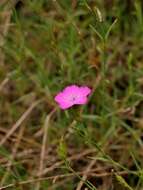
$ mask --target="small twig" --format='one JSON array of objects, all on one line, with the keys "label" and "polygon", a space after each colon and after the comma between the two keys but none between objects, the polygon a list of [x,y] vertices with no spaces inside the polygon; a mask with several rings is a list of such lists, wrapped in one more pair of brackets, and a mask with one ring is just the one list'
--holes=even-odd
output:
[{"label": "small twig", "polygon": [[12,153],[11,157],[8,163],[7,170],[2,179],[0,185],[2,186],[8,177],[9,176],[11,167],[16,155],[17,151],[19,147],[20,142],[22,138],[24,132],[24,128],[25,127],[21,128],[16,142],[15,143]]},{"label": "small twig", "polygon": [[[28,138],[26,137],[22,137],[22,141],[25,143],[27,143],[36,147],[36,148],[40,148],[41,146],[39,145],[41,144],[37,142],[33,139]],[[8,133],[8,129],[0,127],[0,133],[2,133],[2,135],[3,135]],[[15,138],[14,139],[18,137],[18,135],[17,134],[12,134],[10,139],[9,137],[9,140],[13,142],[15,140],[11,139],[11,138]]]},{"label": "small twig", "polygon": [[[67,184],[67,182],[71,180],[70,178],[66,178],[57,182],[57,180],[55,184],[54,182],[49,188],[48,186],[48,190],[54,190],[58,188],[63,185]],[[73,175],[73,177],[74,177],[74,176]],[[54,180],[54,179],[53,178],[53,180]]]},{"label": "small twig", "polygon": [[27,111],[23,113],[23,114],[19,119],[12,127],[10,130],[0,142],[0,146],[2,146],[7,140],[17,129],[25,120],[30,114],[35,107],[42,101],[40,100],[39,100],[31,104],[31,106],[26,110]]},{"label": "small twig", "polygon": [[[93,153],[97,152],[93,149],[89,149],[85,150],[86,151],[70,156],[72,157],[67,158],[67,160],[68,162],[79,159],[82,157],[83,157],[92,153]],[[44,169],[41,174],[42,175],[48,174],[47,173],[52,171],[57,168],[59,168],[63,163],[64,165],[64,161],[61,161],[57,162],[53,165],[49,167]],[[40,176],[38,175],[37,175],[35,176]]]},{"label": "small twig", "polygon": [[96,161],[94,160],[92,160],[86,169],[83,176],[82,177],[81,181],[79,182],[77,187],[76,190],[81,190],[82,187],[87,178],[90,171],[94,165]]},{"label": "small twig", "polygon": [[46,150],[47,136],[49,126],[49,122],[50,118],[56,110],[55,108],[50,114],[48,114],[45,120],[44,129],[43,140],[41,152],[40,166],[39,170],[40,176],[43,170],[44,164],[43,166],[44,162],[45,152]]},{"label": "small twig", "polygon": [[[46,177],[33,179],[19,182],[14,183],[6,185],[7,186],[0,187],[0,190],[6,189],[12,187],[20,185],[22,185],[34,183],[40,181],[48,180],[56,178],[60,179],[62,178],[74,176],[76,175],[73,173],[67,173],[69,174],[64,174],[53,176]],[[110,176],[113,174],[110,172],[106,172],[102,174],[94,173],[94,170],[91,170],[89,174],[88,172],[88,176],[99,177],[103,177]],[[125,171],[121,171],[116,173],[119,175],[124,175],[128,173]],[[83,174],[83,170],[82,172],[76,172],[76,174],[81,175],[79,174]]]},{"label": "small twig", "polygon": [[[47,135],[49,127],[49,121],[51,117],[56,110],[55,108],[50,114],[48,114],[45,120],[44,127],[43,139],[41,152],[40,161],[39,174],[40,178],[42,176],[42,172],[44,168],[44,162],[45,154],[47,147],[46,149],[47,139]],[[37,186],[37,190],[40,189],[40,183],[38,183]]]},{"label": "small twig", "polygon": [[1,82],[0,87],[0,91],[2,91],[2,90],[7,83],[8,83],[9,79],[10,78],[6,78]]}]

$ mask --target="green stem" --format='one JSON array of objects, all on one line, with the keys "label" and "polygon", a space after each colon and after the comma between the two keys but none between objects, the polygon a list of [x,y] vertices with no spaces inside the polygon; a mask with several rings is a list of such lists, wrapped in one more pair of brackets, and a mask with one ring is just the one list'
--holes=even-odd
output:
[{"label": "green stem", "polygon": [[103,42],[103,55],[101,56],[103,56],[102,60],[103,58],[102,63],[102,73],[103,81],[105,79],[106,67],[105,63],[106,65],[106,41],[104,38],[102,44]]},{"label": "green stem", "polygon": [[106,41],[107,40],[103,39],[102,44],[102,60],[101,71],[102,69],[101,73],[102,77],[101,75],[102,79],[102,84],[101,82],[102,88],[102,98],[103,96],[102,105],[102,109],[104,113],[105,100],[106,92],[106,85],[105,81],[106,73]]}]

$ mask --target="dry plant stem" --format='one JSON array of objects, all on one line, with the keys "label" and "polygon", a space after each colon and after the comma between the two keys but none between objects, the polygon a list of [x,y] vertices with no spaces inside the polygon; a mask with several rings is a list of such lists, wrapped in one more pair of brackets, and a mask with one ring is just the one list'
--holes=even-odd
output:
[{"label": "dry plant stem", "polygon": [[17,139],[14,146],[11,157],[10,161],[8,163],[7,170],[2,179],[0,185],[2,186],[5,182],[7,178],[9,175],[10,170],[12,165],[13,160],[14,162],[15,156],[16,154],[20,144],[22,137],[24,133],[24,128],[25,127],[21,128]]},{"label": "dry plant stem", "polygon": [[[27,149],[29,150],[23,150],[25,151],[18,153],[17,151],[17,154],[15,156],[16,159],[20,159],[22,163],[23,162],[27,162],[26,161],[28,162],[29,160],[25,158],[26,156],[30,157],[31,154],[31,159],[35,153],[35,150],[31,149]],[[90,154],[95,153],[95,150],[89,149],[85,150],[84,152],[77,154],[75,154],[68,158],[69,161],[72,161],[80,159],[81,157],[85,157],[85,156]],[[47,172],[46,173],[42,172],[41,175],[44,175],[48,173],[48,172],[52,172],[55,169],[60,167],[60,164],[61,166],[64,162],[62,161],[58,161],[60,162],[56,162],[55,164],[48,168],[46,168],[43,170]],[[4,167],[8,167],[9,165],[10,164],[5,162],[7,162],[7,159],[1,159],[0,162],[1,166],[3,162],[4,163],[6,163],[2,166]],[[16,164],[11,164],[11,166],[15,165]],[[37,154],[39,151],[38,149]],[[38,174],[37,177],[39,177]]]},{"label": "dry plant stem", "polygon": [[[88,166],[87,167],[83,176],[82,177],[82,178],[77,187],[76,190],[81,190],[82,187],[85,181],[87,180],[88,174],[94,165],[95,165],[96,161],[97,160],[92,160]],[[106,145],[107,146],[108,143],[105,143],[104,145],[104,149]],[[101,153],[99,151],[96,156],[97,156]]]},{"label": "dry plant stem", "polygon": [[14,163],[8,164],[10,163],[4,164],[6,165],[1,165],[1,167],[5,168],[9,167],[13,167],[19,165],[19,164],[24,165],[22,164],[27,164],[31,161],[33,160],[31,159],[22,159],[24,160],[17,161]]},{"label": "dry plant stem", "polygon": [[41,101],[42,100],[38,100],[38,101],[33,102],[30,107],[26,110],[27,111],[23,113],[23,114],[19,119],[12,127],[2,140],[0,142],[0,146],[2,146],[7,140],[18,128],[18,127],[22,126],[21,125],[27,118],[33,110]]},{"label": "dry plant stem", "polygon": [[[31,184],[39,181],[50,180],[56,178],[61,179],[66,177],[70,177],[73,176],[74,178],[75,174],[74,173],[71,173],[67,174],[63,174],[55,176],[46,177],[34,179],[29,180],[25,181],[18,182],[14,183],[1,187],[0,186],[0,190],[6,189],[12,187],[20,185]],[[102,174],[95,173],[91,170],[89,174],[88,172],[88,176],[101,177],[109,176],[113,174],[110,172],[106,172]],[[116,174],[120,175],[124,175],[128,173],[125,171],[121,171]],[[82,172],[76,172],[76,174],[80,175],[84,173]]]},{"label": "dry plant stem", "polygon": [[0,26],[0,64],[1,66],[4,65],[4,61],[5,57],[3,51],[2,52],[2,47],[3,47],[5,42],[5,38],[8,32],[10,24],[11,17],[12,13],[12,9],[16,1],[14,0],[13,1],[1,0],[0,5],[2,5],[6,4],[2,13],[1,12],[2,16],[1,14],[1,21],[2,19]]},{"label": "dry plant stem", "polygon": [[[95,165],[96,161],[97,160],[92,160],[87,167],[79,183],[78,184],[77,188],[75,189],[77,190],[81,190],[82,187],[84,183],[87,179],[89,172],[91,172],[92,167]],[[106,145],[107,146],[108,143],[105,143],[104,145],[104,149]],[[96,156],[97,156],[102,152],[98,152]]]},{"label": "dry plant stem", "polygon": [[[74,160],[79,159],[82,157],[92,153],[93,153],[97,152],[93,149],[88,149],[84,151],[84,152],[73,155],[71,157],[67,158],[67,162],[68,160],[69,162]],[[57,162],[53,165],[47,168],[46,168],[42,171],[41,175],[43,175],[47,174],[47,173],[52,171],[57,168],[59,168],[63,163],[64,165],[64,161],[61,161]],[[40,175],[35,175],[38,176]]]},{"label": "dry plant stem", "polygon": [[[55,113],[56,109],[55,109],[49,114],[48,114],[45,120],[44,127],[43,135],[43,139],[41,151],[40,161],[39,174],[40,178],[42,176],[42,172],[44,168],[44,160],[47,148],[46,146],[47,144],[47,137],[49,126],[50,119],[53,114]],[[40,189],[40,183],[38,183],[37,186],[36,190],[37,188],[37,190]]]},{"label": "dry plant stem", "polygon": [[[36,152],[32,149],[27,149],[29,150],[24,150],[24,151],[19,153],[18,151],[17,154],[15,156],[16,159],[20,159],[22,161],[23,158],[25,158],[25,156],[30,156],[28,155],[32,154]],[[1,159],[0,160],[0,165],[4,164],[3,167],[8,167],[9,164],[8,163],[7,164],[8,160],[9,159],[3,158]]]},{"label": "dry plant stem", "polygon": [[[22,141],[24,141],[24,142],[34,146],[34,147],[39,148],[41,147],[40,143],[36,142],[35,140],[24,137],[22,137]],[[4,134],[2,133],[7,134],[8,133],[8,129],[7,129],[0,127],[0,133],[1,133]],[[11,137],[14,138],[18,138],[18,135],[16,134],[12,134]],[[9,138],[9,140],[13,141],[13,140]]]},{"label": "dry plant stem", "polygon": [[95,80],[95,84],[93,88],[95,91],[96,89],[99,85],[102,78],[101,74],[99,73],[96,78]]},{"label": "dry plant stem", "polygon": [[2,91],[5,85],[8,83],[9,79],[10,78],[6,78],[1,82],[0,87],[0,91]]},{"label": "dry plant stem", "polygon": [[[65,179],[58,181],[55,182],[57,183],[52,183],[54,184],[47,189],[49,190],[54,190],[59,187],[67,183],[67,182],[71,180],[70,178],[65,178]],[[74,177],[74,176],[73,175],[73,177]]]},{"label": "dry plant stem", "polygon": [[83,176],[82,177],[82,178],[77,187],[76,190],[81,190],[82,187],[87,178],[90,171],[94,165],[96,161],[97,160],[92,160],[86,169]]},{"label": "dry plant stem", "polygon": [[77,5],[77,0],[72,0],[72,8],[75,9]]},{"label": "dry plant stem", "polygon": [[43,141],[41,150],[40,163],[39,174],[41,175],[42,170],[43,172],[44,164],[44,160],[46,148],[47,139],[47,135],[49,126],[49,120],[50,118],[49,117],[51,116],[47,115],[44,126],[43,137]]}]

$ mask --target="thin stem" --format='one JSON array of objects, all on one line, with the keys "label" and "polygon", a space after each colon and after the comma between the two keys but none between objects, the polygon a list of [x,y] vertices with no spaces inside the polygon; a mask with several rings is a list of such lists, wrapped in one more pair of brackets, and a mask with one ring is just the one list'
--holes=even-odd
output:
[{"label": "thin stem", "polygon": [[106,99],[105,100],[106,90],[106,85],[105,81],[106,73],[106,41],[104,38],[102,41],[102,56],[101,71],[101,78],[102,78],[101,82],[102,96],[103,97],[102,100],[102,111],[104,112],[105,103]]}]

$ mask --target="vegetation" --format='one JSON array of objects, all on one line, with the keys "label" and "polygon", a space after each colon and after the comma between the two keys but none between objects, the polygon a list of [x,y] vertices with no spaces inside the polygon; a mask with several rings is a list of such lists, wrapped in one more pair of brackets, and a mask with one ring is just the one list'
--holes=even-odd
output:
[{"label": "vegetation", "polygon": [[[143,190],[143,53],[143,2],[139,0],[61,0],[2,0],[0,4],[0,115],[0,189],[21,190],[113,190]],[[85,85],[91,88],[92,92],[87,105],[73,107],[64,111],[60,109],[54,100],[55,95],[65,87],[72,84]]]}]

